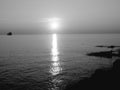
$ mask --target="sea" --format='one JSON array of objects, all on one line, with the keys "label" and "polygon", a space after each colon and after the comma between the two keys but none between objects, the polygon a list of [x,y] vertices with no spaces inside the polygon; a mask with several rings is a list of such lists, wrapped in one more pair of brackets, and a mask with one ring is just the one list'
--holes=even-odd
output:
[{"label": "sea", "polygon": [[13,36],[0,35],[0,90],[64,90],[67,85],[70,85],[79,81],[87,77],[89,78],[95,71],[96,70],[102,68],[107,68],[112,67],[113,63],[116,59],[115,57],[111,58],[96,57],[92,56],[88,56],[87,54],[93,52],[107,51],[111,50],[108,48],[104,48],[96,47],[98,45],[114,45],[119,46],[120,44],[120,35],[118,34],[58,34],[55,33],[51,34],[29,35],[11,35]]}]

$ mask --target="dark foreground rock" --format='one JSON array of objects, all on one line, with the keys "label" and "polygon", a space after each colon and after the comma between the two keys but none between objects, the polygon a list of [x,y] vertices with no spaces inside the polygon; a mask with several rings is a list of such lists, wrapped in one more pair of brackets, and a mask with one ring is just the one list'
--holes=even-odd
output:
[{"label": "dark foreground rock", "polygon": [[[65,90],[110,90],[108,89],[113,90],[120,90],[120,59],[117,59],[113,64],[114,65],[110,68],[104,69],[100,69],[96,70],[94,74],[89,78],[84,78],[86,79],[81,80],[78,82],[71,85],[68,85]],[[86,54],[89,56],[92,56],[106,58],[118,57],[119,58],[120,56],[120,49],[117,49],[117,50],[113,52],[114,51],[110,51],[94,52]]]},{"label": "dark foreground rock", "polygon": [[102,90],[106,90],[104,89],[109,90],[109,89],[116,90],[120,90],[120,59],[116,60],[113,64],[113,67],[108,69],[102,69],[96,70],[96,72],[90,77],[92,78],[87,78],[76,83],[72,85],[67,86],[66,89],[67,90],[90,90],[88,89],[93,90],[93,89],[96,90],[100,89]]}]

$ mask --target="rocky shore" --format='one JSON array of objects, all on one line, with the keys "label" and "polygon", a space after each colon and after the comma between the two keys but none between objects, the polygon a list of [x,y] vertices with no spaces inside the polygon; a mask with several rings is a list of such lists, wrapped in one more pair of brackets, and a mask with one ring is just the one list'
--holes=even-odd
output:
[{"label": "rocky shore", "polygon": [[119,59],[120,55],[120,49],[116,49],[115,51],[110,51],[112,50],[108,51],[96,52],[89,53],[86,55],[90,56],[99,57],[107,58],[118,57],[118,59],[114,62],[112,67],[110,68],[104,69],[100,69],[96,70],[94,74],[89,78],[84,78],[86,79],[81,80],[78,82],[71,85],[68,85],[65,90],[99,90],[97,89],[102,90],[106,90],[104,89],[109,90],[109,89],[114,90],[120,90],[120,57]]}]

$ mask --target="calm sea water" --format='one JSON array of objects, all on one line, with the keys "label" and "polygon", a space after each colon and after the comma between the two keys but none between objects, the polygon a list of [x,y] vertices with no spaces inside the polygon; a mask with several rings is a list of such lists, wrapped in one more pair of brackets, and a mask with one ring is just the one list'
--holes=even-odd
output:
[{"label": "calm sea water", "polygon": [[92,52],[98,51],[109,50],[110,49],[102,48],[98,48],[94,46],[99,45],[120,45],[120,35],[118,34],[65,34],[63,35],[53,34],[51,35],[22,35],[4,36],[0,36],[0,89],[3,90],[22,90],[20,89],[27,90],[62,90],[64,89],[66,85],[76,82],[86,77],[90,77],[90,76],[96,69],[100,68],[104,68],[111,67],[112,64],[115,58],[111,59],[100,58],[94,57],[90,57],[86,55],[87,53]]}]

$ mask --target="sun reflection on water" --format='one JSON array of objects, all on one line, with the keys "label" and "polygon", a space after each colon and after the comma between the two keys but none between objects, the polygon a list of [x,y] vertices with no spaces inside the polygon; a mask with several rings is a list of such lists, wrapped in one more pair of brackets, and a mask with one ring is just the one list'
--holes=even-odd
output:
[{"label": "sun reflection on water", "polygon": [[58,79],[57,75],[59,75],[62,71],[62,70],[60,62],[59,53],[60,55],[58,47],[58,41],[57,36],[58,35],[54,34],[52,36],[52,41],[51,54],[51,61],[50,70],[49,71],[52,76],[51,77],[49,84],[49,90],[60,90],[60,88],[63,82],[63,79],[62,81],[60,75]]},{"label": "sun reflection on water", "polygon": [[59,54],[57,42],[58,40],[57,41],[57,36],[58,35],[54,34],[52,36],[52,46],[51,50],[52,60],[51,59],[52,62],[50,70],[50,72],[52,75],[56,75],[60,73],[62,70],[61,66],[60,68]]}]

